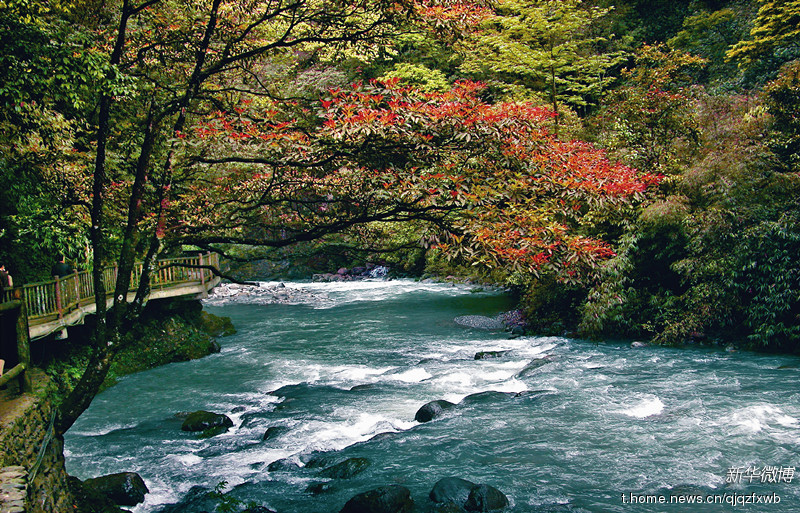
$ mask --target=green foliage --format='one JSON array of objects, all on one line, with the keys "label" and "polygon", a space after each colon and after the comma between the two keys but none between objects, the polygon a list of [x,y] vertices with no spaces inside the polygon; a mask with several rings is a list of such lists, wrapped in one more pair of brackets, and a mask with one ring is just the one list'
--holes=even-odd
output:
[{"label": "green foliage", "polygon": [[603,91],[612,79],[607,73],[610,68],[622,61],[623,55],[617,51],[610,50],[612,35],[599,33],[597,24],[610,10],[597,7],[588,7],[578,0],[532,2],[512,0],[497,2],[496,14],[485,21],[477,32],[461,44],[465,57],[460,69],[475,76],[491,77],[517,84],[546,95],[554,111],[558,112],[558,103],[582,108],[595,104]]},{"label": "green foliage", "polygon": [[596,115],[593,120],[600,132],[600,142],[611,150],[613,156],[638,169],[667,174],[679,174],[692,157],[699,139],[699,131],[692,98],[697,91],[690,86],[693,82],[693,73],[705,63],[704,59],[663,47],[644,46],[637,54],[635,67],[624,72],[627,83],[610,94],[603,110]]},{"label": "green foliage", "polygon": [[742,67],[749,66],[757,62],[759,58],[776,50],[786,52],[797,58],[798,43],[800,43],[800,1],[794,0],[759,0],[761,6],[755,19],[753,27],[750,31],[750,38],[740,41],[731,47],[727,53],[727,58],[739,62]]},{"label": "green foliage", "polygon": [[766,86],[764,91],[766,104],[774,121],[772,126],[774,130],[770,142],[771,149],[775,152],[782,170],[790,172],[800,171],[800,61],[795,61],[783,67],[778,78]]},{"label": "green foliage", "polygon": [[740,4],[733,8],[729,7],[712,12],[703,10],[684,19],[682,31],[668,41],[669,47],[702,57],[708,61],[708,65],[705,70],[709,77],[703,81],[714,82],[733,79],[738,73],[737,66],[726,59],[727,52],[733,42],[741,40],[747,34],[748,22],[746,5]]},{"label": "green foliage", "polygon": [[634,32],[639,40],[645,43],[654,44],[664,42],[674,35],[680,28],[683,20],[690,12],[690,5],[700,3],[695,0],[632,0],[628,2],[619,2],[628,6],[626,16],[633,27]]},{"label": "green foliage", "polygon": [[67,355],[59,355],[46,363],[45,370],[48,375],[56,385],[59,395],[65,395],[74,388],[82,375],[86,366],[89,362],[89,348],[84,345],[75,345]]},{"label": "green foliage", "polygon": [[545,276],[531,281],[525,286],[521,301],[521,306],[525,314],[529,330],[539,333],[550,335],[561,335],[576,328],[580,305],[586,300],[586,289],[580,286],[559,281],[550,276]]},{"label": "green foliage", "polygon": [[434,69],[430,69],[425,66],[420,64],[402,63],[395,64],[393,70],[386,73],[381,77],[382,81],[394,78],[398,78],[407,83],[415,85],[424,91],[444,91],[450,88],[450,84],[445,76],[441,71]]},{"label": "green foliage", "polygon": [[[784,349],[800,347],[800,264],[796,256],[800,253],[800,213],[796,209],[780,216],[777,220],[762,221],[744,231],[735,248],[736,260],[732,275],[736,292],[745,299],[745,323],[752,332],[747,336],[754,344]],[[792,184],[794,189],[799,192],[798,184]]]}]

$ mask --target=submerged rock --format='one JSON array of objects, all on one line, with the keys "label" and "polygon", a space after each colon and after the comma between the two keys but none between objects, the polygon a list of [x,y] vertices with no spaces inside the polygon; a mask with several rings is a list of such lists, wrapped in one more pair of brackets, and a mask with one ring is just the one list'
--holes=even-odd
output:
[{"label": "submerged rock", "polygon": [[143,480],[137,473],[131,472],[123,472],[84,480],[83,485],[92,489],[111,500],[116,504],[126,506],[134,506],[144,501],[146,495],[149,491]]},{"label": "submerged rock", "polygon": [[470,491],[468,499],[464,507],[467,511],[474,512],[489,512],[502,510],[508,506],[509,502],[506,496],[497,489],[489,485],[484,484],[480,484],[473,487]]},{"label": "submerged rock", "polygon": [[630,347],[633,348],[644,348],[649,346],[647,343],[639,341],[635,341],[631,343]]},{"label": "submerged rock", "polygon": [[412,513],[414,510],[414,503],[410,496],[410,491],[405,487],[398,485],[392,485],[376,488],[356,495],[349,500],[340,511],[340,513]]},{"label": "submerged rock", "polygon": [[481,351],[476,353],[474,357],[475,360],[478,360],[494,358],[498,358],[504,356],[511,351],[505,350],[495,350],[493,351]]},{"label": "submerged rock", "polygon": [[350,458],[342,462],[324,469],[320,473],[321,476],[333,479],[349,479],[361,473],[371,464],[369,460],[365,458]]},{"label": "submerged rock", "polygon": [[266,467],[269,472],[281,472],[292,471],[300,468],[296,462],[291,460],[287,458],[283,458],[272,462]]},{"label": "submerged rock", "polygon": [[524,377],[531,374],[538,369],[543,366],[553,361],[550,357],[544,357],[542,358],[537,358],[528,363],[525,367],[516,374],[515,377],[518,378]]},{"label": "submerged rock", "polygon": [[185,431],[195,432],[208,430],[212,428],[218,428],[223,427],[226,429],[233,426],[232,420],[225,415],[201,410],[189,414],[183,423],[181,429]]},{"label": "submerged rock", "polygon": [[366,384],[355,385],[348,390],[352,391],[356,391],[371,390],[377,388],[377,384],[373,383],[368,383]]},{"label": "submerged rock", "polygon": [[323,452],[315,451],[308,455],[307,459],[305,459],[305,468],[311,469],[314,468],[319,468],[328,467],[332,465],[336,458],[335,454],[330,452]]},{"label": "submerged rock", "polygon": [[430,421],[442,415],[447,410],[455,406],[455,404],[445,400],[436,400],[425,404],[415,413],[415,420],[422,423]]},{"label": "submerged rock", "polygon": [[435,503],[453,503],[461,507],[466,504],[471,490],[476,484],[461,478],[455,477],[446,477],[439,480],[434,486],[429,494],[429,498]]},{"label": "submerged rock", "polygon": [[276,513],[275,511],[263,506],[256,506],[245,509],[240,513]]},{"label": "submerged rock", "polygon": [[462,405],[468,405],[485,402],[508,399],[513,398],[518,396],[518,393],[510,392],[488,391],[467,395],[459,404]]},{"label": "submerged rock", "polygon": [[305,492],[314,495],[319,495],[331,492],[334,488],[332,483],[328,482],[317,482],[309,485],[305,490]]},{"label": "submerged rock", "polygon": [[270,426],[265,432],[262,438],[264,441],[276,438],[282,435],[290,430],[287,426]]}]

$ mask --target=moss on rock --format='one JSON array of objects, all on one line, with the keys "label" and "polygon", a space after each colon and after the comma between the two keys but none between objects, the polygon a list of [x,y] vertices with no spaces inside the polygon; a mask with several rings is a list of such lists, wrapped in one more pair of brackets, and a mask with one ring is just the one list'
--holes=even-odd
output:
[{"label": "moss on rock", "polygon": [[[138,323],[130,332],[126,346],[118,353],[106,379],[103,384],[103,389],[112,386],[123,376],[170,363],[200,358],[221,350],[216,337],[226,336],[236,332],[229,318],[216,316],[204,311],[199,300],[152,300],[147,306]],[[48,373],[58,385],[61,396],[74,387],[88,363],[91,348],[88,342],[91,332],[91,324],[69,327],[70,338],[67,345],[60,341],[47,347],[50,361],[42,362]]]},{"label": "moss on rock", "polygon": [[104,383],[104,387],[112,386],[119,377],[170,363],[197,359],[219,351],[220,347],[215,338],[236,333],[229,318],[217,316],[203,311],[201,302],[194,300],[165,300],[150,302],[142,316],[141,321],[130,334],[132,342],[118,354]]}]

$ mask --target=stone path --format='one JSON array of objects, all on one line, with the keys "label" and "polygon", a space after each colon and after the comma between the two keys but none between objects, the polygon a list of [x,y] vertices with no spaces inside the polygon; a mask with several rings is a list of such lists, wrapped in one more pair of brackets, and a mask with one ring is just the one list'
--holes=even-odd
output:
[{"label": "stone path", "polygon": [[0,467],[0,513],[25,513],[25,500],[27,493],[27,485],[26,481],[27,475],[27,471],[21,466]]}]

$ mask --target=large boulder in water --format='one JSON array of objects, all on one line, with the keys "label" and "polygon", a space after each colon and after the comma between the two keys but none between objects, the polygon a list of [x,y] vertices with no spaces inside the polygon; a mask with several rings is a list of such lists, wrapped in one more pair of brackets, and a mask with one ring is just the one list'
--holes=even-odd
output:
[{"label": "large boulder in water", "polygon": [[463,507],[456,504],[452,502],[448,502],[444,503],[440,503],[434,504],[432,508],[430,509],[430,513],[468,513]]},{"label": "large boulder in water", "polygon": [[237,332],[229,317],[223,317],[208,313],[207,311],[201,311],[198,320],[201,329],[213,337],[223,337],[233,335]]},{"label": "large boulder in water", "polygon": [[390,485],[377,488],[357,495],[353,497],[345,504],[340,513],[412,513],[414,510],[414,503],[410,496],[410,492],[407,488],[397,485]]},{"label": "large boulder in water", "polygon": [[500,400],[505,400],[517,397],[517,393],[510,392],[490,391],[481,392],[472,394],[465,397],[458,405],[465,406],[483,403],[499,401]]},{"label": "large boulder in water", "polygon": [[322,468],[331,466],[337,458],[335,454],[330,452],[325,452],[315,451],[302,458],[305,468],[311,469],[314,468]]},{"label": "large boulder in water", "polygon": [[324,469],[320,473],[321,476],[333,479],[349,479],[362,472],[370,465],[370,461],[365,458],[359,458],[350,458],[340,463]]},{"label": "large boulder in water", "polygon": [[467,511],[474,512],[490,512],[502,510],[508,506],[509,502],[506,496],[497,489],[489,485],[484,484],[480,484],[473,487],[470,491],[468,499],[464,506]]},{"label": "large boulder in water", "polygon": [[288,426],[270,426],[265,432],[261,439],[265,441],[276,438],[281,436],[291,430]]},{"label": "large boulder in water", "polygon": [[295,462],[288,458],[284,458],[271,462],[267,467],[268,472],[284,472],[293,471],[299,469],[299,465]]},{"label": "large boulder in water", "polygon": [[433,511],[437,513],[456,513],[465,511],[474,512],[488,512],[501,511],[509,505],[507,497],[494,487],[484,484],[478,484],[456,477],[446,477],[438,481],[430,492],[429,497],[435,504]]},{"label": "large boulder in water", "polygon": [[104,496],[108,498],[116,504],[126,506],[134,506],[144,501],[146,495],[149,491],[143,480],[137,473],[129,472],[123,472],[85,480],[83,485],[92,489]]},{"label": "large boulder in water", "polygon": [[446,477],[439,480],[434,486],[429,494],[429,498],[436,503],[453,503],[459,506],[465,505],[469,497],[471,489],[476,486],[475,483],[456,477]]},{"label": "large boulder in water", "polygon": [[227,428],[232,427],[233,423],[231,419],[225,415],[206,411],[197,411],[188,415],[182,425],[181,430],[193,432],[207,430],[211,428],[218,428],[222,427]]},{"label": "large boulder in water", "polygon": [[455,404],[445,400],[436,400],[425,404],[415,413],[415,420],[421,423],[427,422],[442,415],[444,411],[455,406]]}]

